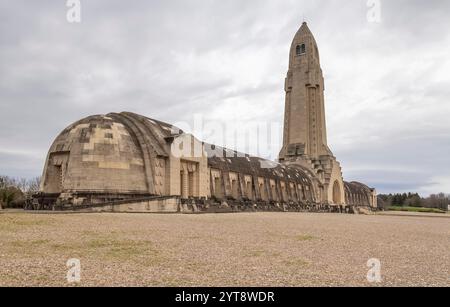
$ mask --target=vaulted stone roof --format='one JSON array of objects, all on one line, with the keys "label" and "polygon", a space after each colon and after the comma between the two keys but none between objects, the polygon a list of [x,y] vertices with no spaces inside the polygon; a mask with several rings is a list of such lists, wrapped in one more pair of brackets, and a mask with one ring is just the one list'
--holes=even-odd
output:
[{"label": "vaulted stone roof", "polygon": [[209,144],[205,144],[205,149],[208,154],[208,163],[211,168],[250,175],[289,182],[301,183],[305,185],[310,185],[311,181],[305,171],[301,170],[301,168],[288,167],[279,163],[230,150],[217,146]]}]

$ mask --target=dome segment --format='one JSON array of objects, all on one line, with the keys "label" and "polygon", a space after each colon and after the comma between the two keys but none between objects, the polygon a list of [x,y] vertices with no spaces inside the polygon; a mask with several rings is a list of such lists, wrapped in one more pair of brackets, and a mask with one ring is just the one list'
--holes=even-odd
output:
[{"label": "dome segment", "polygon": [[77,192],[84,191],[91,193],[148,193],[148,186],[144,168],[144,164],[142,151],[134,135],[122,123],[108,116],[96,115],[81,120],[66,128],[55,140],[49,151],[45,166],[41,184],[41,191],[50,194]]}]

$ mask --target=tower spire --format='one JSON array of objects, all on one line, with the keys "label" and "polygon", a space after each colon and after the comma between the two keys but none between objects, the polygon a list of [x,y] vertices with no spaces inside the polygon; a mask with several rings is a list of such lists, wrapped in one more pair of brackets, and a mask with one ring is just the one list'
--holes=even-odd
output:
[{"label": "tower spire", "polygon": [[286,95],[285,110],[285,123],[283,148],[279,155],[281,160],[299,157],[308,157],[312,159],[318,159],[322,156],[331,154],[328,149],[326,131],[324,99],[324,84],[322,72],[319,59],[318,48],[313,35],[304,21],[293,40],[290,52],[289,70],[287,74],[285,88]]},{"label": "tower spire", "polygon": [[330,204],[345,204],[344,182],[340,165],[328,147],[325,117],[324,94],[324,81],[319,58],[319,53],[316,41],[307,24],[304,20],[292,42],[290,53],[289,68],[285,82],[285,90],[286,94],[285,105],[284,137],[282,149],[279,156],[279,161],[285,165],[292,165],[309,170],[314,175],[316,182],[315,190],[319,199]]}]

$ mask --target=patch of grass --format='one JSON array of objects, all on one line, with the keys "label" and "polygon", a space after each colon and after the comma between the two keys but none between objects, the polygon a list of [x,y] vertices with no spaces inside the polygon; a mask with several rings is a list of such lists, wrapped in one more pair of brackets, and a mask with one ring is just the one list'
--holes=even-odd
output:
[{"label": "patch of grass", "polygon": [[200,236],[196,236],[195,235],[191,236],[186,236],[185,239],[190,240],[200,240],[204,237]]},{"label": "patch of grass", "polygon": [[258,250],[254,250],[252,251],[248,251],[245,255],[248,257],[261,257],[265,255],[266,253],[266,251]]},{"label": "patch of grass", "polygon": [[0,217],[0,232],[4,231],[5,232],[18,231],[38,226],[49,226],[54,225],[55,220],[47,217],[44,218],[40,216],[27,215],[23,214],[19,215],[13,215],[5,214]]},{"label": "patch of grass", "polygon": [[22,239],[0,241],[0,250],[11,257],[32,258],[40,257],[40,255],[46,255],[51,254],[55,257],[70,258],[98,258],[103,261],[120,262],[130,262],[148,267],[160,265],[162,262],[166,261],[158,250],[154,248],[152,242],[144,240],[131,240],[110,235],[101,235],[91,232],[83,232],[83,236],[74,240],[63,241],[43,239],[27,240],[20,240]]},{"label": "patch of grass", "polygon": [[68,243],[55,243],[49,245],[49,248],[55,252],[64,253],[71,252],[79,247],[79,245],[76,245]]},{"label": "patch of grass", "polygon": [[94,231],[87,230],[83,230],[82,232],[81,230],[81,236],[86,237],[97,236],[98,234],[98,232]]},{"label": "patch of grass", "polygon": [[154,249],[150,241],[131,240],[116,238],[109,236],[98,236],[93,238],[87,238],[86,243],[74,242],[76,243],[53,244],[52,247],[55,251],[74,254],[82,256],[85,255],[94,255],[107,261],[131,261],[150,266],[160,263],[162,260],[158,251]]},{"label": "patch of grass", "polygon": [[162,285],[166,287],[178,287],[186,285],[186,279],[179,278],[170,276],[164,276],[162,279]]},{"label": "patch of grass", "polygon": [[16,283],[20,283],[21,281],[21,279],[15,273],[3,272],[2,273],[2,280],[0,280],[0,283],[1,287],[6,286],[8,287],[15,284]]},{"label": "patch of grass", "polygon": [[139,257],[154,257],[158,255],[157,251],[152,248],[149,242],[123,241],[116,241],[111,244],[107,249],[105,254],[110,257],[115,259],[124,260],[133,259]]},{"label": "patch of grass", "polygon": [[299,234],[300,235],[283,234],[271,232],[267,232],[266,235],[269,237],[275,238],[277,240],[293,239],[296,241],[307,241],[315,239],[313,236],[309,235]]},{"label": "patch of grass", "polygon": [[44,246],[42,245],[46,245],[51,241],[42,239],[42,240],[21,241],[12,241],[7,243],[10,247],[15,248],[38,248]]},{"label": "patch of grass", "polygon": [[33,277],[34,282],[36,282],[40,285],[48,285],[55,281],[53,276],[49,276],[41,274]]},{"label": "patch of grass", "polygon": [[18,215],[16,216],[6,216],[6,218],[11,224],[19,226],[33,227],[34,226],[49,226],[54,224],[54,219],[52,218],[39,216],[27,215]]},{"label": "patch of grass", "polygon": [[73,240],[64,241],[43,239],[29,240],[9,240],[0,242],[2,250],[11,255],[19,255],[26,258],[32,257],[39,257],[39,255],[51,254],[57,256],[63,256],[69,258],[76,258],[93,257],[100,258],[105,261],[122,262],[132,262],[147,266],[151,266],[158,265],[164,260],[158,250],[154,248],[152,242],[144,240],[132,240],[115,235],[107,234],[100,235],[92,232],[83,232],[83,235]]},{"label": "patch of grass", "polygon": [[255,249],[257,250],[246,250],[244,253],[244,257],[256,258],[265,257],[279,257],[281,254],[278,252],[263,250]]},{"label": "patch of grass", "polygon": [[392,206],[388,207],[389,212],[390,211],[396,211],[409,212],[428,213],[436,213],[445,214],[446,212],[442,210],[434,208],[428,208],[414,207],[410,207],[404,206],[406,207],[396,206]]},{"label": "patch of grass", "polygon": [[310,235],[297,235],[296,237],[295,235],[295,240],[298,241],[309,241],[314,239],[314,237]]},{"label": "patch of grass", "polygon": [[287,267],[294,268],[301,268],[306,266],[310,264],[306,261],[302,259],[294,259],[290,260],[284,261],[284,263]]},{"label": "patch of grass", "polygon": [[20,257],[34,257],[40,253],[44,249],[48,247],[49,240],[17,240],[15,241],[6,241],[1,244],[2,248],[5,252],[9,254],[20,255]]}]

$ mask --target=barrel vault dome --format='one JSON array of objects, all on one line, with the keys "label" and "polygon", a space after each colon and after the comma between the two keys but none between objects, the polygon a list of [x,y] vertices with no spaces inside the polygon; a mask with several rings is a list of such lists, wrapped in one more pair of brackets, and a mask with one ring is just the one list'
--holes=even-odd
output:
[{"label": "barrel vault dome", "polygon": [[122,193],[143,193],[148,192],[148,184],[145,173],[143,154],[136,137],[124,124],[111,116],[95,115],[81,120],[64,129],[51,146],[46,161],[40,189],[46,193],[64,193],[74,191],[78,191]]}]

